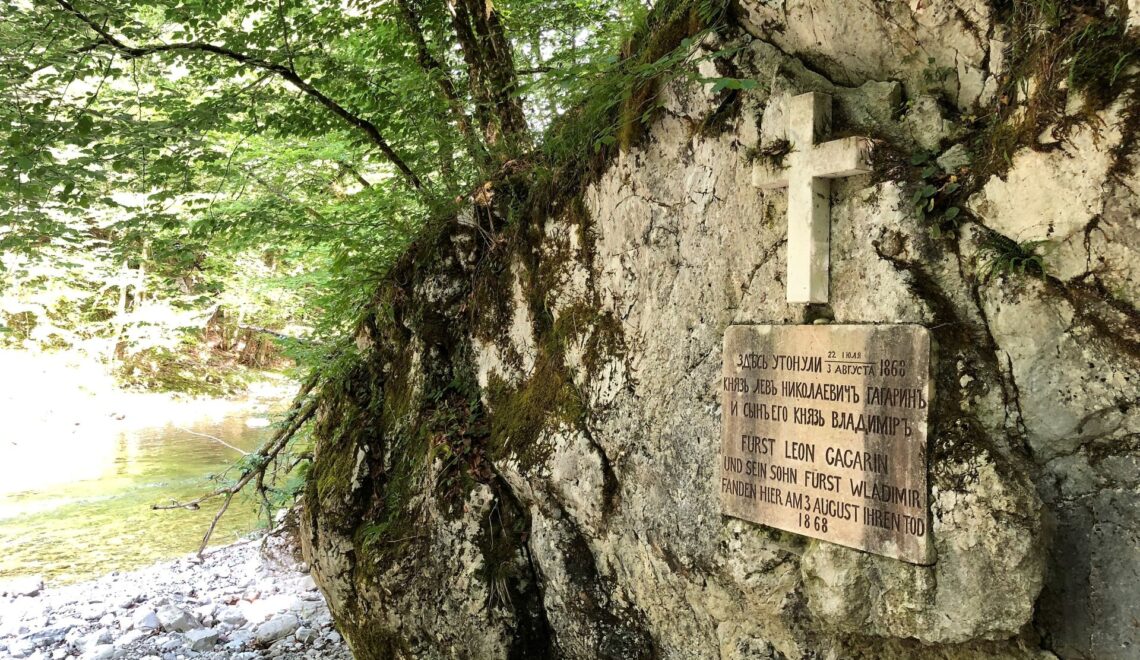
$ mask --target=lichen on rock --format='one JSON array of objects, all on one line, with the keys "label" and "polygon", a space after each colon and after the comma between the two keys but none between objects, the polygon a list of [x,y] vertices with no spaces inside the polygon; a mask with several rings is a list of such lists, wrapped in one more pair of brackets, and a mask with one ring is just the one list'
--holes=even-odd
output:
[{"label": "lichen on rock", "polygon": [[[1127,543],[1137,535],[1134,469],[1140,455],[1140,340],[1136,337],[1135,200],[1115,167],[1127,142],[1125,101],[1100,108],[1097,121],[1069,126],[1068,141],[1042,150],[1018,143],[1007,169],[991,172],[977,141],[1008,134],[970,118],[1007,84],[1006,17],[984,1],[936,0],[918,3],[742,2],[736,23],[699,43],[730,53],[733,75],[759,81],[746,93],[722,91],[682,76],[636,92],[656,95],[661,112],[604,161],[572,169],[564,188],[515,194],[506,189],[552,185],[546,176],[500,182],[503,193],[424,239],[398,267],[343,374],[325,391],[303,527],[306,554],[357,657],[780,658],[816,657],[961,658],[1127,657],[1140,635],[1132,625],[1140,559]],[[922,323],[933,336],[929,484],[936,563],[920,567],[722,516],[714,481],[720,432],[718,379],[724,330],[733,323]],[[875,137],[882,170],[832,185],[831,304],[807,307],[785,303],[786,197],[751,186],[752,162],[786,137],[786,97],[805,91],[825,92],[836,100],[834,133]],[[953,232],[937,238],[909,200],[916,181],[901,154],[956,147],[956,159],[930,176],[975,178]],[[1059,243],[1044,273],[987,272],[983,245],[994,234]],[[674,42],[689,17],[669,23]]]}]

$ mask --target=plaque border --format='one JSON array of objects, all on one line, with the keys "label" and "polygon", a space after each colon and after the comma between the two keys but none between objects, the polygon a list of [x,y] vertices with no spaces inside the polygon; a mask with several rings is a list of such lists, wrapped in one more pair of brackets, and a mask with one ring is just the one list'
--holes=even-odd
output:
[{"label": "plaque border", "polygon": [[735,519],[751,525],[757,525],[865,553],[889,558],[916,566],[931,566],[937,563],[931,507],[930,454],[930,409],[936,393],[935,386],[934,367],[938,352],[936,343],[929,328],[919,323],[838,323],[816,324],[776,323],[736,323],[726,326],[722,338],[722,367],[717,379],[725,375],[726,350],[730,332],[735,329],[750,330],[761,328],[872,328],[906,328],[919,329],[926,343],[927,359],[925,381],[925,392],[928,405],[923,421],[923,441],[925,445],[923,454],[922,481],[925,491],[925,516],[926,526],[925,543],[921,544],[925,556],[920,559],[901,556],[900,552],[881,552],[868,548],[850,544],[804,532],[808,530],[788,529],[772,524],[740,517],[725,510],[725,496],[720,490],[719,483],[722,475],[725,437],[725,391],[720,391],[721,422],[716,455],[717,461],[712,484],[717,493],[718,511],[722,517]]}]

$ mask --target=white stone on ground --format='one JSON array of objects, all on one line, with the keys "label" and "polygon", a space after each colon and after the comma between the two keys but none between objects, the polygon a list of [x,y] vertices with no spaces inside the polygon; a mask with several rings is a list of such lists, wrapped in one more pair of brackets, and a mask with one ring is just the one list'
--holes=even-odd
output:
[{"label": "white stone on ground", "polygon": [[163,630],[167,631],[182,632],[186,632],[201,627],[200,623],[192,615],[178,607],[168,605],[160,608],[156,614]]},{"label": "white stone on ground", "polygon": [[299,626],[299,620],[295,615],[289,614],[285,614],[268,621],[259,626],[255,634],[255,638],[258,643],[262,645],[266,645],[271,644],[292,634]]},{"label": "white stone on ground", "polygon": [[293,559],[291,547],[282,539],[270,538],[264,556],[259,542],[245,542],[214,550],[199,563],[188,557],[129,573],[112,574],[89,582],[59,587],[45,586],[39,577],[0,582],[0,658],[102,660],[192,657],[205,660],[272,658],[320,658],[324,660],[351,660],[351,655],[333,625],[323,598],[304,566]]},{"label": "white stone on ground", "polygon": [[186,634],[186,638],[191,650],[200,652],[210,650],[216,645],[219,635],[217,631],[213,629],[200,629],[190,631]]}]

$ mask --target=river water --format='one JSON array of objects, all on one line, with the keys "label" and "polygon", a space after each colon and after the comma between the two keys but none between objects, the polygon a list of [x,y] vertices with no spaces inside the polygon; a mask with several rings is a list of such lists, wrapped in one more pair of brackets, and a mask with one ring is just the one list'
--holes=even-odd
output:
[{"label": "river water", "polygon": [[[220,474],[269,434],[270,410],[280,410],[296,391],[296,383],[272,374],[252,383],[248,395],[238,400],[181,398],[168,394],[121,391],[102,365],[74,354],[0,350],[0,578],[23,575],[42,575],[49,584],[68,583],[135,568],[195,551],[220,501],[204,503],[200,510],[151,510],[152,504],[191,499],[218,486],[207,477]],[[213,537],[215,543],[230,542],[256,528],[256,506],[250,497],[237,496]]]},{"label": "river water", "polygon": [[[262,420],[243,412],[230,412],[223,416],[159,426],[118,428],[113,424],[99,424],[93,429],[61,434],[57,426],[42,437],[7,439],[0,470],[0,577],[37,574],[56,584],[91,578],[111,571],[128,569],[195,551],[220,501],[204,504],[200,510],[151,510],[152,504],[192,498],[217,486],[207,477],[220,474],[242,456],[235,450],[199,434],[214,436],[244,450],[254,449],[269,432]],[[226,543],[253,530],[257,524],[255,503],[248,496],[238,495],[213,536],[213,542]]]}]

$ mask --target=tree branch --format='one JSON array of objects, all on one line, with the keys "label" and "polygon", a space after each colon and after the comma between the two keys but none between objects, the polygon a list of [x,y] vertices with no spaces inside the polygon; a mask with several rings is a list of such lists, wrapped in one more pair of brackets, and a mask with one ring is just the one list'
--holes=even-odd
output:
[{"label": "tree branch", "polygon": [[270,440],[261,446],[244,469],[240,478],[231,486],[219,488],[188,502],[177,502],[167,505],[152,505],[151,509],[199,508],[199,504],[214,497],[224,496],[224,500],[204,535],[197,554],[201,557],[219,521],[226,511],[234,496],[255,479],[258,486],[262,486],[264,473],[270,465],[286,447],[297,432],[315,414],[319,401],[316,397],[308,396],[319,382],[319,373],[313,372],[305,383],[296,397],[288,414],[284,425],[280,427]]},{"label": "tree branch", "polygon": [[167,52],[209,53],[242,64],[273,73],[291,84],[300,91],[316,101],[345,122],[364,133],[399,171],[410,186],[417,190],[424,190],[425,184],[420,178],[395,151],[375,124],[351,112],[302,78],[295,72],[286,66],[206,42],[188,42],[139,46],[129,45],[79,10],[68,0],[56,0],[60,7],[81,21],[99,36],[102,42],[118,51],[129,59]]},{"label": "tree branch", "polygon": [[338,160],[337,163],[341,170],[342,175],[346,174],[351,176],[366,189],[372,188],[372,184],[354,167],[346,161],[342,160]]},{"label": "tree branch", "polygon": [[268,192],[279,200],[287,205],[299,207],[303,211],[311,217],[320,222],[325,226],[329,226],[331,223],[325,216],[315,209],[308,205],[297,201],[291,198],[272,184],[260,176],[253,168],[249,167],[239,166],[247,175],[260,185]]}]

